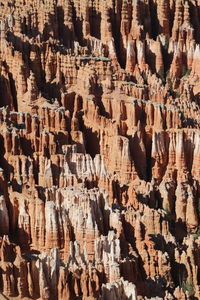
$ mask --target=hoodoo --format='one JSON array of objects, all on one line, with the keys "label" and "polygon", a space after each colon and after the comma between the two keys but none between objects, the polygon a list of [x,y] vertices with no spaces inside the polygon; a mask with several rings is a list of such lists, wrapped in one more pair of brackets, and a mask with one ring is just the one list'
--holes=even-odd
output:
[{"label": "hoodoo", "polygon": [[200,90],[200,0],[12,0],[0,0],[0,299],[15,300],[107,300],[171,299],[178,300],[200,299]]}]

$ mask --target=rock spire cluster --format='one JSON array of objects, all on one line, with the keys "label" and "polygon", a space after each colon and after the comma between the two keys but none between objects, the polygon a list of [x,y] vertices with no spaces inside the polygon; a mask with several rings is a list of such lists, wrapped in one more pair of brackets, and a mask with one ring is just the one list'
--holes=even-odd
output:
[{"label": "rock spire cluster", "polygon": [[194,0],[31,0],[0,0],[0,299],[55,300],[115,300],[170,299],[179,300],[200,299],[200,95],[200,0]]}]

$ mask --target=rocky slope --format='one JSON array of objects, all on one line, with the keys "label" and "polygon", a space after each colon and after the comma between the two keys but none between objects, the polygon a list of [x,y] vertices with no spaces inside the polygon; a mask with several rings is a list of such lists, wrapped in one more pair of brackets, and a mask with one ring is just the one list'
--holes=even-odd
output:
[{"label": "rocky slope", "polygon": [[200,229],[199,225],[200,211],[200,108],[200,0],[47,0],[0,0],[0,299],[84,300],[95,299],[123,300],[148,299],[200,299]]}]

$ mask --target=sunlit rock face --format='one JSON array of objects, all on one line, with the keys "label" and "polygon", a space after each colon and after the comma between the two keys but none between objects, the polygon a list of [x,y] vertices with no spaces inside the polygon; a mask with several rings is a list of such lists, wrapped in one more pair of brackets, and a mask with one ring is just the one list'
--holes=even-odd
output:
[{"label": "sunlit rock face", "polygon": [[200,89],[200,0],[164,0],[31,0],[1,0],[0,5],[0,299],[81,300],[190,299],[200,299],[200,229],[199,225],[200,211],[200,121],[199,117]]}]

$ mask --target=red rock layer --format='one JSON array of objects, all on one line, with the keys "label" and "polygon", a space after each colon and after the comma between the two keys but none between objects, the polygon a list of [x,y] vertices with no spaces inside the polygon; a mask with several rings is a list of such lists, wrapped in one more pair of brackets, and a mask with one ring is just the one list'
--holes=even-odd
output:
[{"label": "red rock layer", "polygon": [[108,299],[112,300],[147,299],[196,299],[200,298],[199,226],[200,172],[199,92],[200,70],[199,1],[151,0],[117,0],[113,1],[47,0],[41,1],[16,0],[12,1],[0,1],[0,194],[0,299],[84,299]]}]

